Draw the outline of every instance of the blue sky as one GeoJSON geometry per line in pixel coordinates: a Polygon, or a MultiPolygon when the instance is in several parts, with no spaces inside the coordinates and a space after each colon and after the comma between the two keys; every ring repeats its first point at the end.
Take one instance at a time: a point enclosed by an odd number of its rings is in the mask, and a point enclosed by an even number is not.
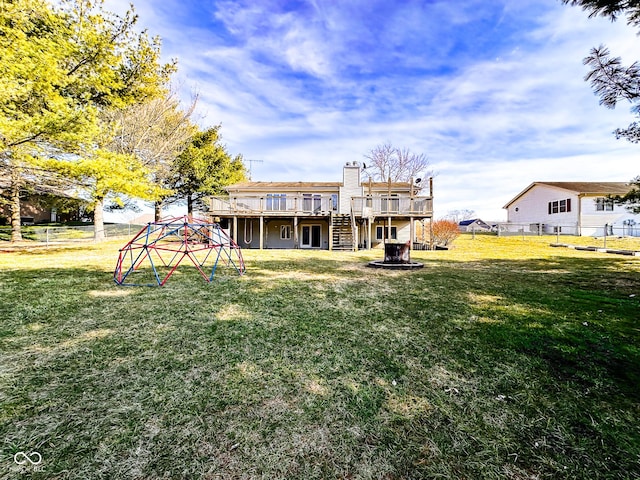
{"type": "MultiPolygon", "coordinates": [[[[626,23],[590,18],[579,8],[562,5],[559,0],[461,0],[395,1],[362,0],[234,1],[212,0],[133,0],[140,26],[163,39],[163,57],[178,59],[177,83],[185,102],[197,91],[199,123],[205,126],[222,124],[223,140],[231,154],[242,153],[245,159],[263,160],[252,165],[253,181],[340,181],[344,162],[366,160],[364,156],[377,145],[387,143],[427,155],[434,171],[435,217],[441,217],[453,210],[469,209],[485,220],[507,219],[502,206],[533,181],[627,181],[640,174],[639,147],[615,138],[612,131],[633,121],[628,104],[621,104],[614,110],[602,108],[583,77],[588,72],[582,61],[592,47],[605,44],[628,64],[640,58],[640,40],[626,23]]],[[[106,8],[118,13],[127,8],[128,0],[106,0],[106,8]]]]}

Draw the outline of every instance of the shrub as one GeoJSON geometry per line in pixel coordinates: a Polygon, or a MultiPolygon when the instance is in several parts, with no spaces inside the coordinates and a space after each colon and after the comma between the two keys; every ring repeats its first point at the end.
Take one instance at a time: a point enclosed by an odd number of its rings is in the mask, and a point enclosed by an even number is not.
{"type": "Polygon", "coordinates": [[[451,220],[440,219],[434,222],[432,227],[433,233],[433,243],[436,245],[448,246],[461,234],[457,223],[451,220]]]}

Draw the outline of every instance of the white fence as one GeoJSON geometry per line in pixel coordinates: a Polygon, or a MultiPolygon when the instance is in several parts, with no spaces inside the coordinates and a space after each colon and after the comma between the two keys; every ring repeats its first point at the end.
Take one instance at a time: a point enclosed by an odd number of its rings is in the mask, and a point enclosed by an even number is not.
{"type": "MultiPolygon", "coordinates": [[[[498,223],[492,226],[492,232],[499,236],[528,235],[562,235],[583,236],[602,237],[606,236],[625,237],[640,237],[640,225],[620,224],[612,224],[581,226],[574,224],[554,224],[532,223],[523,224],[519,223],[508,223],[498,223]]],[[[476,233],[480,233],[479,229],[476,233]]]]}

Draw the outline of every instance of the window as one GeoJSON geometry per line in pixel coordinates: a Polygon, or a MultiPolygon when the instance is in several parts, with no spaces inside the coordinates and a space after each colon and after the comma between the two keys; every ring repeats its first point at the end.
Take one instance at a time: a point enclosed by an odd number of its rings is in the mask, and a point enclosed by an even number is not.
{"type": "Polygon", "coordinates": [[[332,194],[331,197],[331,205],[332,211],[337,211],[338,209],[338,194],[332,194]]]}
{"type": "Polygon", "coordinates": [[[612,199],[604,198],[597,198],[596,201],[596,211],[613,211],[614,207],[614,204],[612,199]]]}
{"type": "Polygon", "coordinates": [[[397,194],[392,194],[389,196],[383,196],[381,199],[381,213],[397,213],[399,210],[399,199],[397,194]]]}
{"type": "Polygon", "coordinates": [[[320,194],[303,194],[303,211],[308,212],[319,212],[321,209],[321,202],[322,198],[320,194]]]}
{"type": "Polygon", "coordinates": [[[286,210],[286,194],[267,194],[266,199],[266,210],[273,211],[282,211],[286,210]]]}
{"type": "MultiPolygon", "coordinates": [[[[388,227],[384,226],[377,226],[376,229],[376,239],[378,240],[382,240],[386,239],[386,235],[388,231],[388,227]]],[[[392,226],[391,229],[391,239],[397,239],[397,227],[392,226]]]]}
{"type": "Polygon", "coordinates": [[[291,238],[291,226],[289,225],[281,225],[280,228],[280,239],[285,240],[290,240],[291,238]]]}
{"type": "Polygon", "coordinates": [[[548,203],[548,214],[552,214],[561,213],[571,212],[571,198],[555,201],[553,201],[548,203]]]}

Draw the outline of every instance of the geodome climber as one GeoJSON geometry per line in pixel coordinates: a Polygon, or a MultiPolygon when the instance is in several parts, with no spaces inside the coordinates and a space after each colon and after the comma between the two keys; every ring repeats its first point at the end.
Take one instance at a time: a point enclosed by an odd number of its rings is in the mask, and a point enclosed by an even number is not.
{"type": "Polygon", "coordinates": [[[234,269],[240,276],[246,271],[240,248],[218,224],[204,220],[185,216],[164,219],[146,224],[120,251],[118,260],[114,273],[114,281],[119,285],[127,286],[152,285],[163,286],[180,265],[186,260],[192,264],[207,282],[211,282],[220,264],[234,269]]]}

